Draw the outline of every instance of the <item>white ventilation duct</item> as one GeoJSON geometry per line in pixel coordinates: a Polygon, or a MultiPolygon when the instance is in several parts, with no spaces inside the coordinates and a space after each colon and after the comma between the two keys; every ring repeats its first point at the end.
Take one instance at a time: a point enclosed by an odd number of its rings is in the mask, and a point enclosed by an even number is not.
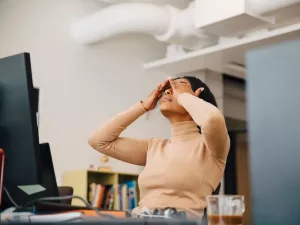
{"type": "MultiPolygon", "coordinates": [[[[216,44],[218,41],[218,37],[208,34],[201,29],[196,29],[196,16],[202,17],[195,12],[195,2],[192,2],[185,10],[180,10],[174,7],[167,5],[163,6],[149,3],[142,3],[132,2],[130,3],[122,3],[109,6],[85,18],[76,22],[71,25],[71,33],[75,40],[84,44],[90,44],[99,42],[119,34],[126,33],[141,33],[151,35],[160,41],[182,46],[186,49],[193,50],[216,44]]],[[[245,0],[252,12],[259,14],[267,13],[267,12],[291,5],[300,1],[300,0],[245,0]]],[[[206,15],[214,15],[217,11],[211,11],[206,15]]],[[[194,0],[201,2],[210,0],[194,0]]]]}
{"type": "Polygon", "coordinates": [[[248,0],[247,3],[249,5],[247,5],[251,10],[251,11],[260,15],[262,15],[268,12],[272,11],[289,6],[300,2],[300,0],[274,0],[270,1],[264,0],[248,0]]]}
{"type": "Polygon", "coordinates": [[[92,43],[109,38],[120,33],[144,33],[155,36],[164,34],[166,32],[171,20],[171,8],[167,6],[160,6],[152,4],[140,3],[123,3],[109,6],[71,25],[71,30],[72,34],[75,39],[83,43],[92,43]]]}
{"type": "Polygon", "coordinates": [[[109,6],[83,19],[72,24],[71,29],[72,36],[79,42],[85,44],[92,44],[122,33],[141,33],[151,35],[160,41],[181,45],[187,49],[196,49],[217,43],[217,38],[211,35],[207,35],[196,29],[194,25],[194,18],[195,14],[194,9],[194,4],[193,2],[184,10],[180,10],[169,5],[162,6],[149,3],[125,3],[109,6]]]}

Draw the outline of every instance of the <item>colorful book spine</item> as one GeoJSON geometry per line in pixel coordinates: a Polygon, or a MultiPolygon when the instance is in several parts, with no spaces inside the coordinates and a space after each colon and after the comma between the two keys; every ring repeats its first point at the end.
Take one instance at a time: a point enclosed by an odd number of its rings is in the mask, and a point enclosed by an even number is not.
{"type": "Polygon", "coordinates": [[[88,200],[94,207],[104,209],[110,209],[119,210],[130,211],[137,207],[138,203],[137,202],[137,186],[136,181],[132,180],[133,181],[122,182],[124,183],[111,185],[106,185],[94,183],[89,184],[88,200]]]}

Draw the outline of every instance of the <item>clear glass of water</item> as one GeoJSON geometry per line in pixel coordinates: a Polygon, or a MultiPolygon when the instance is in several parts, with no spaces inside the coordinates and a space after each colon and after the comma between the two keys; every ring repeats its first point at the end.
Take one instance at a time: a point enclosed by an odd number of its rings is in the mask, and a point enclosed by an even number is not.
{"type": "Polygon", "coordinates": [[[208,224],[211,225],[240,225],[242,224],[243,216],[244,210],[245,212],[244,196],[238,195],[211,195],[206,197],[207,207],[207,212],[208,224]]]}

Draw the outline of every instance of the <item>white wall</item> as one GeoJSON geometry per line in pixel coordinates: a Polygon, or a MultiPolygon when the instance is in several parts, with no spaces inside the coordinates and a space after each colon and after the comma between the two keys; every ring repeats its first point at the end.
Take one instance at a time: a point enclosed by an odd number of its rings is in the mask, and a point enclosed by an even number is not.
{"type": "MultiPolygon", "coordinates": [[[[98,9],[94,1],[68,0],[0,0],[0,58],[25,51],[31,53],[34,86],[40,87],[40,125],[39,130],[40,142],[50,142],[58,182],[60,185],[63,172],[67,170],[84,169],[93,163],[100,163],[101,156],[87,145],[87,139],[90,133],[106,120],[140,100],[148,95],[149,91],[160,81],[164,79],[166,75],[145,73],[142,69],[142,62],[151,60],[164,56],[165,45],[157,42],[149,37],[141,36],[125,36],[116,38],[94,46],[80,46],[72,40],[69,31],[69,26],[72,21],[81,16],[98,9]]],[[[127,135],[139,137],[159,136],[163,137],[169,135],[169,124],[156,110],[148,119],[144,117],[126,131],[127,135]]],[[[110,164],[116,171],[136,172],[141,171],[139,167],[111,160],[110,164]]]]}

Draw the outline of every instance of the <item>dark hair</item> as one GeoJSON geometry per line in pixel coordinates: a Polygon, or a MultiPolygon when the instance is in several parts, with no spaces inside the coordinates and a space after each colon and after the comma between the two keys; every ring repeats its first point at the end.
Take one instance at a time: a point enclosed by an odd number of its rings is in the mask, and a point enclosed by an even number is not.
{"type": "Polygon", "coordinates": [[[202,88],[203,86],[204,90],[200,93],[199,98],[200,98],[207,102],[212,104],[213,105],[217,107],[216,99],[215,98],[213,94],[207,85],[199,79],[195,77],[189,76],[185,76],[183,77],[179,77],[175,79],[178,79],[183,78],[188,80],[191,83],[192,89],[195,92],[198,88],[202,88]]]}

